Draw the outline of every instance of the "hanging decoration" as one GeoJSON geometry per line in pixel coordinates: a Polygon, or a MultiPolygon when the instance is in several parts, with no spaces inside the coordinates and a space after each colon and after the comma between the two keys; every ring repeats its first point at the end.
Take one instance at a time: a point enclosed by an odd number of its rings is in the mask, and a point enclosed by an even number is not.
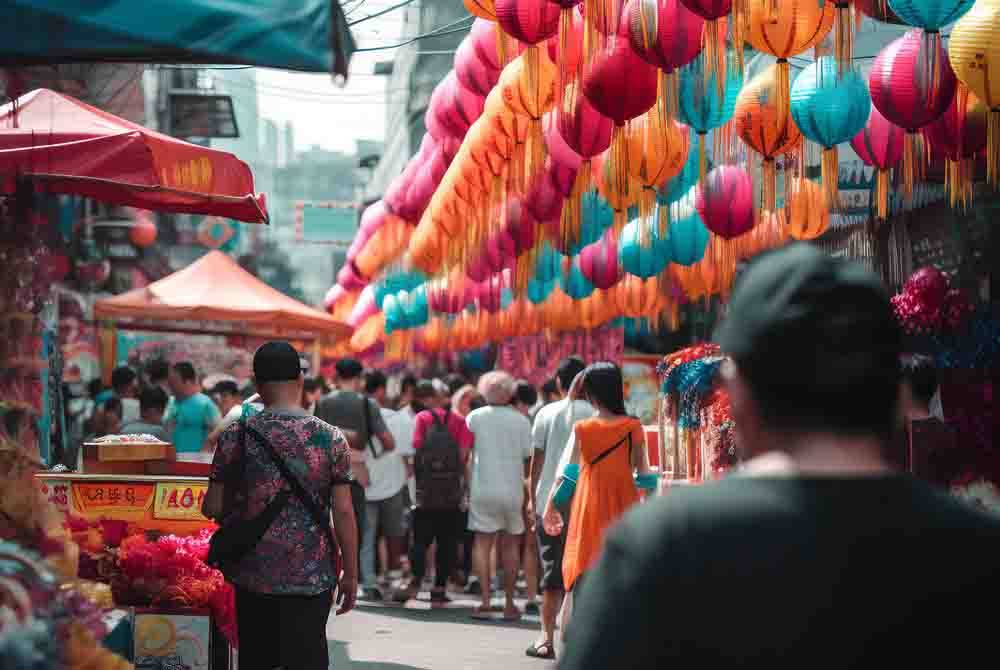
{"type": "MultiPolygon", "coordinates": [[[[733,116],[738,95],[743,85],[743,69],[734,65],[719,72],[707,68],[704,54],[679,70],[678,79],[678,118],[697,132],[698,152],[699,178],[703,180],[707,172],[706,134],[710,131],[721,128],[730,121],[733,116]]],[[[724,134],[716,145],[729,144],[724,134]]]]}
{"type": "Polygon", "coordinates": [[[623,271],[630,275],[644,279],[656,276],[666,268],[670,261],[671,250],[666,231],[661,232],[657,227],[651,226],[649,221],[640,217],[629,222],[622,231],[619,247],[619,262],[623,271]]]}
{"type": "Polygon", "coordinates": [[[945,185],[951,206],[966,208],[971,204],[973,193],[973,182],[976,165],[976,156],[987,146],[987,128],[989,111],[983,103],[961,83],[951,105],[942,116],[922,129],[922,134],[927,141],[932,155],[941,155],[945,161],[945,185]]]}
{"type": "Polygon", "coordinates": [[[890,171],[902,160],[905,138],[905,131],[885,118],[879,110],[873,106],[867,124],[851,141],[851,146],[865,163],[876,168],[874,200],[875,215],[877,220],[884,221],[888,213],[888,194],[890,178],[890,171]]]}
{"type": "Polygon", "coordinates": [[[827,205],[823,189],[812,180],[800,177],[791,180],[785,207],[787,219],[788,231],[792,238],[799,240],[811,240],[820,237],[829,228],[830,211],[827,205]]]}

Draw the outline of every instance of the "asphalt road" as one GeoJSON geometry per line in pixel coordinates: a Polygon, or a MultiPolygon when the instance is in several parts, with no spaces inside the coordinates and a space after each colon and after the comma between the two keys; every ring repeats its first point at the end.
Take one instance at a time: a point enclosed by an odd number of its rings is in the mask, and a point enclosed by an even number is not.
{"type": "MultiPolygon", "coordinates": [[[[424,592],[417,601],[411,601],[406,606],[384,605],[361,601],[357,609],[345,616],[331,619],[328,625],[332,669],[340,670],[554,670],[553,662],[526,657],[524,651],[536,638],[539,629],[538,616],[528,616],[516,623],[502,622],[498,611],[496,621],[482,621],[470,619],[469,614],[476,601],[467,596],[449,595],[456,600],[443,608],[430,609],[429,593],[424,592]]],[[[494,599],[494,605],[502,604],[502,599],[494,599]]]]}

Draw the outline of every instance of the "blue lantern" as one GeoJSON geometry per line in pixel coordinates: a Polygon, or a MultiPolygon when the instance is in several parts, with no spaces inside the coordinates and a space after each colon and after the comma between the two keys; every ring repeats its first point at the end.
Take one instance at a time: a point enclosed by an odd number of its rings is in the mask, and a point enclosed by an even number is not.
{"type": "Polygon", "coordinates": [[[540,246],[535,266],[534,279],[544,282],[550,281],[557,278],[561,271],[563,256],[546,240],[540,246]]]}
{"type": "Polygon", "coordinates": [[[700,173],[705,171],[706,159],[705,135],[711,130],[725,125],[733,116],[738,95],[743,85],[743,70],[735,66],[737,58],[731,53],[727,53],[725,79],[720,87],[719,77],[721,73],[714,70],[707,72],[704,52],[688,64],[678,69],[678,117],[697,133],[698,149],[697,153],[700,173]]]}
{"type": "Polygon", "coordinates": [[[529,301],[536,305],[544,302],[555,288],[557,281],[555,278],[547,280],[533,279],[529,279],[526,291],[526,295],[529,301]]]}
{"type": "Polygon", "coordinates": [[[959,19],[973,7],[975,0],[889,0],[888,5],[900,18],[908,24],[932,32],[936,32],[959,19]]]}
{"type": "Polygon", "coordinates": [[[420,327],[426,324],[429,319],[429,311],[428,302],[425,284],[421,284],[407,293],[399,292],[404,296],[398,299],[402,306],[406,322],[406,328],[412,329],[420,327]]]}
{"type": "Polygon", "coordinates": [[[578,258],[574,258],[568,271],[562,276],[561,281],[562,289],[568,296],[574,300],[580,300],[590,296],[596,287],[584,276],[579,266],[579,262],[578,258]]]}
{"type": "Polygon", "coordinates": [[[591,190],[583,194],[581,198],[580,230],[578,238],[575,242],[569,243],[562,251],[567,255],[575,256],[585,247],[600,239],[603,233],[614,223],[614,213],[610,205],[595,191],[591,190]]]}
{"type": "Polygon", "coordinates": [[[867,84],[853,67],[841,72],[837,61],[831,57],[821,57],[801,72],[795,80],[790,93],[790,110],[795,123],[806,138],[823,146],[822,169],[825,200],[828,206],[834,205],[836,200],[839,165],[836,145],[850,140],[865,127],[871,111],[871,99],[867,84]]]}
{"type": "Polygon", "coordinates": [[[387,295],[396,293],[399,291],[410,291],[426,281],[425,275],[418,271],[401,271],[388,274],[376,283],[374,289],[374,298],[377,305],[382,309],[384,300],[387,295]]]}
{"type": "Polygon", "coordinates": [[[383,303],[383,311],[385,320],[384,331],[387,335],[395,331],[405,329],[407,326],[405,313],[402,304],[400,304],[397,294],[390,294],[385,296],[383,303]]]}
{"type": "Polygon", "coordinates": [[[666,235],[661,238],[656,220],[635,219],[628,223],[622,231],[619,243],[619,262],[624,272],[644,279],[657,275],[669,264],[671,251],[666,235]]]}
{"type": "Polygon", "coordinates": [[[683,214],[672,221],[669,228],[669,234],[666,241],[670,248],[671,260],[680,265],[689,266],[701,260],[704,256],[709,239],[709,233],[696,210],[691,206],[690,208],[684,208],[683,214]]]}
{"type": "MultiPolygon", "coordinates": [[[[698,152],[689,151],[684,166],[678,174],[657,189],[657,201],[660,206],[669,205],[677,201],[691,189],[697,182],[699,178],[699,163],[698,152]]],[[[696,140],[695,133],[691,130],[691,146],[696,140]]]]}

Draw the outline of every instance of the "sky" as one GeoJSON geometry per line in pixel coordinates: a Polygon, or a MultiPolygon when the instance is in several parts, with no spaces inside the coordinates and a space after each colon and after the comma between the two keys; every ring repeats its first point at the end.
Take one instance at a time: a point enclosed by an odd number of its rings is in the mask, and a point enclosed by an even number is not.
{"type": "MultiPolygon", "coordinates": [[[[296,151],[302,151],[316,144],[326,149],[354,153],[356,139],[384,140],[387,95],[401,95],[397,92],[386,92],[388,77],[373,75],[374,63],[394,58],[392,49],[355,54],[351,61],[350,76],[345,87],[336,86],[329,74],[308,74],[262,68],[257,71],[259,117],[273,119],[283,126],[287,120],[294,124],[296,151]]],[[[361,22],[351,28],[359,48],[375,47],[400,42],[404,9],[400,8],[382,16],[361,22]]],[[[342,3],[350,23],[398,4],[399,0],[346,0],[342,3]]]]}

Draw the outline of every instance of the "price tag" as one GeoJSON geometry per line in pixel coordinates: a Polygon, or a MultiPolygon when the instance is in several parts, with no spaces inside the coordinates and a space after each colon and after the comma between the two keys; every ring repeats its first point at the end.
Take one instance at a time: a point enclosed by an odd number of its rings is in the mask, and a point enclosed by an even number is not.
{"type": "Polygon", "coordinates": [[[208,487],[207,483],[189,482],[161,482],[156,485],[156,492],[153,513],[154,518],[160,520],[175,520],[208,521],[201,513],[202,504],[208,487]]]}

